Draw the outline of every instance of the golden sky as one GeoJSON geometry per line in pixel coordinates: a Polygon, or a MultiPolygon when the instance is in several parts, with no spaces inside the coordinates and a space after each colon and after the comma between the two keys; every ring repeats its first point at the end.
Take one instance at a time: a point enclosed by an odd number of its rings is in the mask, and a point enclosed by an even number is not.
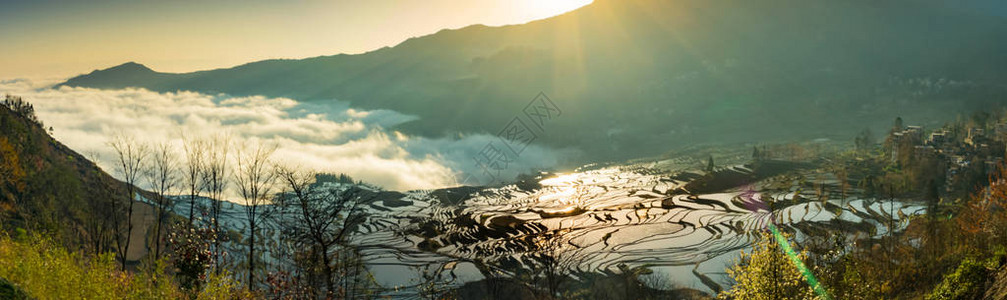
{"type": "Polygon", "coordinates": [[[474,24],[499,25],[523,23],[556,15],[588,4],[591,0],[381,0],[328,1],[314,0],[275,1],[259,0],[101,0],[87,1],[65,0],[10,0],[0,2],[0,78],[68,77],[134,60],[160,72],[185,72],[234,66],[253,61],[275,58],[301,58],[342,53],[359,53],[394,45],[410,37],[426,35],[445,28],[458,28],[474,24]]]}

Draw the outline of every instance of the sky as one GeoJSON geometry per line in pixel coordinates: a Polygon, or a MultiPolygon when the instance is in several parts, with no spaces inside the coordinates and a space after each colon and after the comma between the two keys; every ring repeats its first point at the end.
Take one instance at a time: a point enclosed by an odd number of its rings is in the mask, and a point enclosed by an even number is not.
{"type": "Polygon", "coordinates": [[[185,72],[234,66],[260,60],[276,58],[301,58],[344,53],[361,53],[397,44],[411,37],[426,35],[447,28],[459,28],[474,24],[492,25],[519,24],[556,15],[589,4],[591,0],[371,0],[364,1],[314,0],[275,1],[271,0],[90,0],[0,0],[0,64],[0,78],[65,78],[134,60],[160,72],[185,72]]]}
{"type": "MultiPolygon", "coordinates": [[[[386,189],[399,190],[431,189],[462,184],[490,184],[492,179],[477,177],[484,172],[471,159],[495,137],[486,134],[437,139],[408,136],[386,128],[418,118],[388,110],[363,111],[336,100],[321,106],[286,98],[236,97],[189,92],[161,93],[140,89],[105,90],[51,86],[72,76],[133,61],[163,72],[183,72],[230,67],[263,59],[300,58],[347,53],[360,53],[395,45],[411,37],[427,35],[446,28],[460,28],[477,23],[492,26],[523,23],[552,16],[586,5],[592,0],[509,0],[345,1],[185,0],[163,1],[141,0],[0,0],[0,94],[18,95],[33,103],[39,117],[57,140],[92,159],[116,177],[114,155],[107,143],[118,136],[133,137],[148,145],[166,143],[179,153],[186,138],[197,139],[225,135],[236,145],[275,145],[277,163],[320,172],[340,172],[386,189]]],[[[570,151],[533,146],[499,178],[512,178],[518,174],[557,165],[558,158],[570,151]]]]}

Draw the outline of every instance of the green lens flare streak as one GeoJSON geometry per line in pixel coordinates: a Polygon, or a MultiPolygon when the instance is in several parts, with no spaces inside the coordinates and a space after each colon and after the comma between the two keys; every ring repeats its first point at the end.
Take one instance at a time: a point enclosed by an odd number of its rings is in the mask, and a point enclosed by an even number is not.
{"type": "Polygon", "coordinates": [[[821,299],[830,300],[832,299],[828,293],[819,283],[811,271],[806,266],[790,245],[788,240],[782,235],[774,224],[770,223],[769,227],[773,235],[778,243],[782,248],[784,252],[803,275],[803,276],[807,282],[819,296],[821,299]]]}

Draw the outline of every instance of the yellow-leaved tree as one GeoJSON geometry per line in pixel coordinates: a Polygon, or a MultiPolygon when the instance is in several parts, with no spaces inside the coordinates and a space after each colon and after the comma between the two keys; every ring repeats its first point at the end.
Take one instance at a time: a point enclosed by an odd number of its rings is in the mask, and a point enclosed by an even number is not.
{"type": "MultiPolygon", "coordinates": [[[[728,275],[737,283],[719,295],[719,299],[755,299],[760,300],[805,299],[819,299],[812,288],[806,282],[800,267],[795,264],[773,234],[768,232],[762,232],[758,241],[754,244],[751,252],[742,251],[740,263],[728,270],[728,275]]],[[[795,252],[791,253],[802,261],[807,261],[807,251],[795,252]]],[[[785,241],[790,239],[789,234],[780,233],[785,241]]]]}

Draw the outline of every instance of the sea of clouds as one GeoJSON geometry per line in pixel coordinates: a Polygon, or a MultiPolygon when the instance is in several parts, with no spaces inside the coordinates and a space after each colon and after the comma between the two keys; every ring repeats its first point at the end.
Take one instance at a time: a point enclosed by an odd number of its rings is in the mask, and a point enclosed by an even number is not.
{"type": "MultiPolygon", "coordinates": [[[[345,102],[303,103],[288,98],[236,97],[188,92],[160,93],[138,88],[104,90],[88,88],[52,87],[59,80],[36,80],[17,79],[0,81],[0,92],[20,96],[34,105],[37,114],[56,139],[78,152],[96,159],[100,167],[118,177],[114,164],[114,153],[108,143],[117,135],[129,136],[146,143],[171,142],[181,159],[183,137],[194,138],[227,135],[234,145],[266,145],[278,147],[273,157],[278,163],[322,172],[345,173],[359,180],[388,189],[401,191],[467,185],[487,184],[490,179],[474,159],[496,137],[488,134],[475,134],[449,138],[429,138],[410,136],[387,129],[418,118],[388,110],[363,111],[351,108],[345,102]]],[[[518,174],[555,166],[563,152],[531,144],[516,160],[510,161],[496,179],[503,180],[514,178],[518,174]]]]}

